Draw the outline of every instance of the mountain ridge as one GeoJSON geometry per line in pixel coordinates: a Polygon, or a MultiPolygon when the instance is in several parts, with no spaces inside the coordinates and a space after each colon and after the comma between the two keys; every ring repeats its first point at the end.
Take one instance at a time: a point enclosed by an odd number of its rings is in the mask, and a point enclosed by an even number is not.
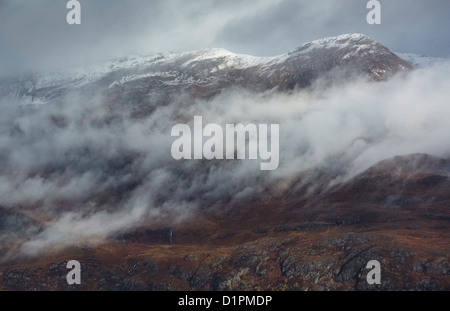
{"type": "Polygon", "coordinates": [[[124,101],[122,97],[111,95],[117,90],[124,92],[146,92],[137,101],[143,101],[148,93],[179,93],[186,90],[191,95],[206,98],[216,95],[226,88],[237,86],[260,92],[276,88],[283,90],[308,87],[317,79],[338,68],[367,77],[372,80],[379,81],[384,80],[399,72],[411,70],[412,66],[380,44],[361,34],[353,34],[321,39],[304,44],[288,53],[270,57],[259,57],[242,54],[236,54],[220,48],[216,48],[172,54],[163,54],[156,56],[127,58],[114,62],[109,62],[96,68],[86,70],[82,69],[72,71],[47,74],[38,74],[31,77],[0,84],[0,98],[16,99],[23,103],[34,104],[42,104],[64,96],[74,89],[94,88],[107,94],[114,100],[124,101]]]}

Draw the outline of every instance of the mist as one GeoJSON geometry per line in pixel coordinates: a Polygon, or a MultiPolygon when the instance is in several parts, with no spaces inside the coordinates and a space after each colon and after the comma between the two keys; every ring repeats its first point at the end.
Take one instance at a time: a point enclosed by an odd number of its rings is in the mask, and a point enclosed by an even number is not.
{"type": "MultiPolygon", "coordinates": [[[[24,228],[20,240],[3,255],[6,261],[18,256],[32,256],[74,245],[96,245],[117,234],[141,226],[173,225],[197,215],[206,209],[223,208],[247,200],[262,199],[284,182],[292,180],[311,169],[318,169],[330,175],[329,186],[350,179],[380,161],[398,155],[425,153],[444,158],[450,157],[449,133],[450,61],[429,68],[417,69],[407,74],[398,75],[385,82],[371,82],[361,78],[353,78],[333,84],[319,80],[309,88],[288,93],[272,92],[260,94],[238,89],[229,89],[210,100],[193,100],[181,95],[142,118],[136,118],[127,107],[111,110],[101,95],[91,96],[72,92],[62,100],[37,107],[6,99],[0,101],[0,207],[28,215],[40,224],[42,230],[29,232],[24,228]],[[192,127],[194,116],[202,116],[205,123],[225,124],[229,123],[280,124],[280,156],[278,169],[271,171],[260,171],[260,160],[174,160],[171,156],[171,146],[175,138],[171,136],[171,128],[182,120],[192,127]]],[[[11,236],[0,230],[0,241],[6,241],[11,236]]]]}

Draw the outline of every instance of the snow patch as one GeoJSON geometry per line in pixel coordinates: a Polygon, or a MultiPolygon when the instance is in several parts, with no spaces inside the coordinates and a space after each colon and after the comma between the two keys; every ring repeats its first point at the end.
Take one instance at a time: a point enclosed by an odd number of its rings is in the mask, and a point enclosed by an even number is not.
{"type": "Polygon", "coordinates": [[[398,57],[410,63],[416,68],[426,68],[431,67],[437,64],[446,60],[445,58],[431,57],[410,53],[398,53],[394,52],[398,57]]]}

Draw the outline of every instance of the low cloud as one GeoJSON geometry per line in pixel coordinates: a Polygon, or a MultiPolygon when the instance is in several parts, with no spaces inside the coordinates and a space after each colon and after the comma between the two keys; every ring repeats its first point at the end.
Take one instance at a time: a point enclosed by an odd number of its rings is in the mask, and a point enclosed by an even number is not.
{"type": "MultiPolygon", "coordinates": [[[[450,156],[450,147],[448,142],[450,107],[447,102],[450,97],[450,61],[430,68],[416,70],[406,75],[398,75],[385,82],[371,82],[361,79],[354,79],[325,87],[319,81],[309,89],[283,93],[255,94],[241,90],[227,90],[209,101],[197,100],[189,104],[180,105],[187,100],[181,97],[164,106],[160,106],[148,116],[136,120],[127,107],[111,112],[101,95],[90,98],[80,94],[69,94],[63,101],[36,108],[5,100],[1,102],[0,133],[0,205],[10,211],[26,212],[39,221],[43,228],[39,233],[25,234],[25,241],[19,245],[20,254],[30,255],[75,244],[91,243],[101,241],[117,233],[142,225],[152,226],[161,222],[172,224],[190,217],[195,217],[202,209],[228,205],[238,201],[260,198],[279,186],[284,181],[293,179],[308,170],[317,169],[328,172],[333,182],[344,181],[363,171],[379,161],[394,156],[420,152],[446,158],[450,156]],[[229,123],[280,124],[280,162],[276,171],[260,171],[259,160],[186,160],[176,161],[171,157],[172,127],[182,120],[192,125],[195,115],[201,115],[205,123],[224,124],[229,123]]],[[[5,258],[12,258],[16,254],[10,251],[5,258]]]]}

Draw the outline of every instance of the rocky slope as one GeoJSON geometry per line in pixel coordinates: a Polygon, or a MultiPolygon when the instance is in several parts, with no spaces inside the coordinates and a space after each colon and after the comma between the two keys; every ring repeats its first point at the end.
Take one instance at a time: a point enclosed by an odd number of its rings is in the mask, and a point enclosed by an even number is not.
{"type": "Polygon", "coordinates": [[[0,279],[3,289],[20,290],[221,290],[450,290],[450,238],[448,228],[450,217],[448,206],[450,202],[448,161],[420,154],[401,157],[396,157],[379,163],[347,182],[337,185],[323,194],[303,200],[291,195],[268,201],[254,201],[249,204],[223,207],[226,212],[208,211],[194,220],[187,221],[173,227],[151,230],[147,227],[139,228],[95,248],[73,247],[52,256],[6,264],[0,268],[0,279]],[[82,285],[68,286],[65,280],[67,272],[65,265],[68,259],[78,259],[82,265],[82,285]],[[371,260],[379,260],[382,268],[382,285],[369,285],[365,279],[369,270],[364,266],[371,260]]]}

